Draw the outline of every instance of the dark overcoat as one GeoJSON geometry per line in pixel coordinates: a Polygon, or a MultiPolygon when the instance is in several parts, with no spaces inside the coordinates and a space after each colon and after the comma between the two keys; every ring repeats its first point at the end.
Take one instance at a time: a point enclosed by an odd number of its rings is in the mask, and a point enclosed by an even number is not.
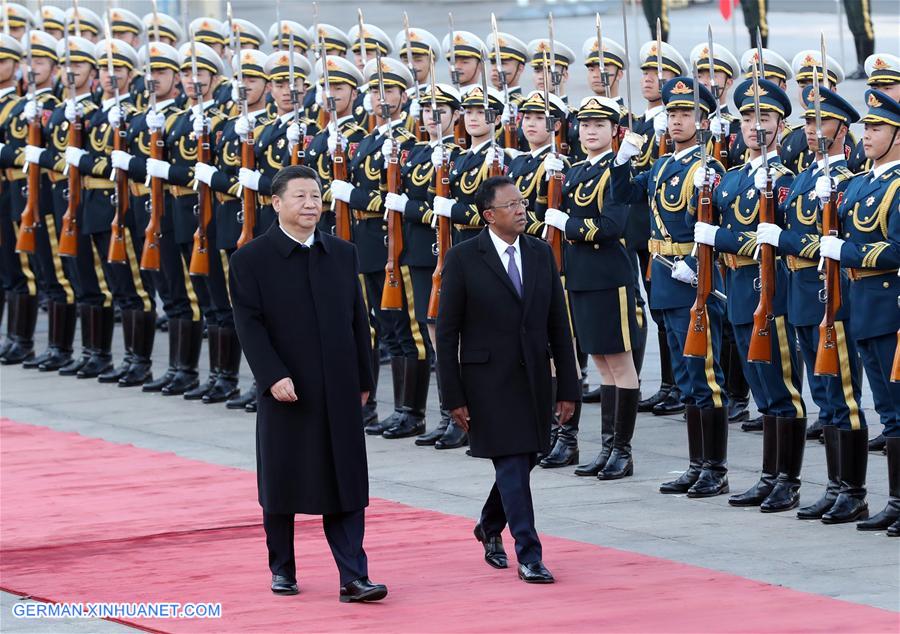
{"type": "Polygon", "coordinates": [[[575,361],[571,330],[562,285],[550,248],[544,241],[525,235],[520,236],[523,288],[523,298],[518,295],[488,234],[486,228],[474,239],[459,243],[448,252],[444,267],[436,339],[443,404],[448,410],[467,405],[471,417],[469,436],[472,454],[477,457],[491,457],[547,451],[554,405],[551,389],[551,357],[556,365],[559,401],[579,401],[581,393],[575,361]]]}
{"type": "Polygon", "coordinates": [[[256,435],[259,502],[266,512],[324,514],[362,509],[368,504],[368,477],[360,393],[373,389],[369,324],[359,283],[356,250],[352,244],[317,231],[312,248],[305,248],[287,236],[276,222],[263,234],[234,253],[230,267],[230,285],[237,332],[259,388],[259,398],[256,435]],[[292,379],[299,400],[292,403],[277,402],[269,391],[272,385],[286,376],[292,379]]]}

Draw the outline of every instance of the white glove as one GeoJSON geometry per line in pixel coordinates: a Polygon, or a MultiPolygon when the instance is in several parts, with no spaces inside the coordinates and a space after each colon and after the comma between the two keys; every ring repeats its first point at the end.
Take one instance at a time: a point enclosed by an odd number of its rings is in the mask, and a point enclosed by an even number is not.
{"type": "Polygon", "coordinates": [[[389,137],[390,138],[386,138],[382,145],[381,152],[382,156],[386,159],[391,156],[394,148],[394,143],[393,139],[389,137]]]}
{"type": "Polygon", "coordinates": [[[485,164],[491,165],[494,163],[495,155],[498,158],[501,168],[504,164],[504,157],[505,159],[503,148],[495,145],[490,145],[487,149],[485,157],[485,164]]]}
{"type": "Polygon", "coordinates": [[[65,153],[65,159],[66,163],[72,166],[77,167],[82,157],[86,155],[88,152],[80,148],[74,147],[67,147],[65,153]]]}
{"type": "Polygon", "coordinates": [[[418,119],[421,113],[421,108],[420,104],[419,99],[415,98],[410,101],[409,111],[409,115],[414,119],[418,119]]]}
{"type": "Polygon", "coordinates": [[[545,213],[544,219],[544,223],[561,231],[565,232],[566,226],[570,216],[564,212],[554,208],[548,208],[545,213]]]}
{"type": "Polygon", "coordinates": [[[232,102],[237,103],[240,101],[240,89],[236,82],[232,82],[231,87],[230,96],[232,102]]]}
{"type": "Polygon", "coordinates": [[[688,284],[693,284],[695,277],[696,277],[694,272],[684,260],[677,260],[671,272],[671,277],[676,280],[688,284]]]}
{"type": "Polygon", "coordinates": [[[374,114],[374,109],[372,103],[371,95],[368,93],[366,93],[363,100],[363,107],[365,111],[369,115],[374,114]]]}
{"type": "Polygon", "coordinates": [[[616,166],[622,165],[629,162],[633,157],[639,155],[641,151],[640,147],[628,140],[627,136],[621,143],[618,151],[614,160],[616,166]]]}
{"type": "Polygon", "coordinates": [[[505,126],[512,120],[512,117],[509,106],[505,106],[502,111],[500,117],[501,124],[505,126]]]}
{"type": "Polygon", "coordinates": [[[111,163],[113,168],[128,171],[130,162],[133,157],[132,155],[126,152],[118,150],[114,150],[111,154],[111,163]]]}
{"type": "MultiPolygon", "coordinates": [[[[37,116],[38,110],[37,102],[33,99],[29,99],[26,103],[23,110],[23,114],[27,121],[30,122],[34,120],[37,116]]],[[[67,107],[67,113],[68,111],[68,105],[67,107]]]]}
{"type": "Polygon", "coordinates": [[[402,213],[404,212],[409,199],[406,194],[389,193],[386,194],[385,201],[385,207],[389,210],[402,213]]]}
{"type": "Polygon", "coordinates": [[[170,164],[164,161],[150,158],[146,162],[146,171],[149,177],[153,177],[160,178],[167,181],[169,177],[170,164]]]}
{"type": "Polygon", "coordinates": [[[769,223],[760,223],[757,227],[756,233],[757,243],[760,244],[767,244],[778,248],[780,236],[783,230],[775,224],[769,223]]]}
{"type": "Polygon", "coordinates": [[[830,178],[824,175],[818,177],[815,184],[815,195],[821,200],[830,199],[832,192],[832,186],[830,178]]]}
{"type": "Polygon", "coordinates": [[[107,118],[109,123],[112,127],[117,127],[121,124],[122,118],[122,113],[120,109],[114,106],[113,105],[108,112],[107,118]]]}
{"type": "Polygon", "coordinates": [[[243,139],[247,137],[251,129],[250,120],[246,117],[242,115],[236,119],[234,128],[235,132],[239,137],[243,139]]]}
{"type": "Polygon", "coordinates": [[[727,131],[729,126],[726,121],[719,117],[715,115],[709,119],[709,129],[712,135],[719,137],[723,135],[727,131]]]}
{"type": "Polygon", "coordinates": [[[554,154],[550,153],[545,158],[543,161],[543,165],[545,170],[546,179],[549,180],[553,172],[560,172],[564,170],[565,166],[564,162],[554,154]]]}
{"type": "Polygon", "coordinates": [[[238,178],[239,184],[244,188],[254,191],[258,191],[259,187],[259,182],[262,175],[260,171],[242,168],[239,171],[238,178]]]}
{"type": "Polygon", "coordinates": [[[165,115],[156,111],[151,110],[147,114],[145,119],[148,129],[152,132],[162,130],[165,125],[165,115]]]}
{"type": "Polygon", "coordinates": [[[315,92],[315,102],[321,109],[326,107],[325,101],[325,97],[323,87],[317,84],[315,92]]]}
{"type": "Polygon", "coordinates": [[[300,141],[301,137],[301,131],[299,123],[293,123],[289,125],[286,131],[286,137],[290,145],[293,146],[297,145],[300,141]]]}
{"type": "Polygon", "coordinates": [[[24,157],[26,162],[35,164],[39,164],[41,156],[44,150],[43,148],[36,146],[26,145],[24,149],[24,157]]]}
{"type": "Polygon", "coordinates": [[[443,163],[444,149],[442,145],[438,144],[434,149],[431,155],[431,161],[433,165],[436,169],[440,167],[443,163]]]}
{"type": "Polygon", "coordinates": [[[841,252],[845,241],[835,236],[823,236],[820,240],[820,256],[839,261],[841,260],[841,252]]]}
{"type": "Polygon", "coordinates": [[[661,139],[667,131],[668,119],[667,111],[664,108],[662,111],[655,115],[653,120],[654,132],[657,139],[661,139]]]}
{"type": "Polygon", "coordinates": [[[697,222],[694,227],[694,236],[695,242],[712,246],[715,246],[715,237],[720,227],[702,222],[697,222]]]}
{"type": "Polygon", "coordinates": [[[433,209],[435,214],[442,217],[450,218],[451,216],[452,208],[456,201],[455,200],[439,196],[435,196],[433,202],[433,209]]]}
{"type": "MultiPolygon", "coordinates": [[[[759,167],[754,174],[754,185],[756,189],[760,191],[765,191],[768,180],[767,176],[766,171],[763,167],[759,167]]],[[[770,168],[769,173],[772,177],[774,182],[775,173],[773,168],[770,168]]]]}
{"type": "Polygon", "coordinates": [[[192,111],[191,119],[193,131],[196,136],[200,136],[208,126],[209,121],[203,113],[198,112],[198,108],[194,108],[192,111]]]}
{"type": "Polygon", "coordinates": [[[199,162],[195,164],[194,171],[194,175],[195,179],[207,185],[211,185],[211,180],[213,176],[218,170],[209,164],[199,162]]]}
{"type": "MultiPolygon", "coordinates": [[[[336,133],[333,129],[330,129],[327,138],[327,145],[329,154],[332,155],[334,154],[337,148],[337,143],[338,137],[336,133]]],[[[346,152],[348,146],[348,142],[347,138],[342,135],[341,137],[341,147],[342,151],[346,152]]]]}
{"type": "Polygon", "coordinates": [[[694,174],[693,181],[694,188],[700,190],[706,183],[711,184],[715,177],[715,173],[713,169],[708,167],[704,169],[697,169],[694,174]]]}
{"type": "Polygon", "coordinates": [[[330,189],[333,198],[340,201],[349,203],[354,187],[351,183],[341,180],[333,180],[330,189]]]}

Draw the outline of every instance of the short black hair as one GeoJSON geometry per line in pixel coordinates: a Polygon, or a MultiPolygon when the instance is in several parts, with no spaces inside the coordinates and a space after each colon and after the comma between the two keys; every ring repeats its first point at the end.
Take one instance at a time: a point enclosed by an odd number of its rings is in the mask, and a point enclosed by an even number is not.
{"type": "Polygon", "coordinates": [[[507,176],[493,176],[484,181],[475,193],[475,204],[480,214],[493,205],[496,190],[501,187],[508,185],[515,186],[515,182],[507,176]]]}
{"type": "Polygon", "coordinates": [[[307,166],[297,165],[283,167],[277,172],[272,181],[271,190],[273,196],[282,196],[289,182],[296,179],[306,179],[313,180],[317,183],[320,193],[322,189],[321,182],[316,171],[307,166]]]}

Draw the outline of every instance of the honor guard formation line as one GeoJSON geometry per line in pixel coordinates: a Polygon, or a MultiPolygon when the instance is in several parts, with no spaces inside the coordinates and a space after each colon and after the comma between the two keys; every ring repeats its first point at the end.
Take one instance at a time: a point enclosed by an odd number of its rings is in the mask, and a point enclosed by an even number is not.
{"type": "Polygon", "coordinates": [[[379,420],[373,389],[364,410],[365,433],[441,449],[465,447],[468,435],[442,407],[440,420],[425,428],[444,260],[450,248],[483,232],[478,190],[490,177],[507,176],[519,188],[529,234],[549,241],[564,286],[582,378],[591,359],[603,380],[596,390],[583,383],[583,401],[599,403],[602,449],[598,456],[579,455],[581,408],[554,431],[541,468],[574,467],[575,474],[606,481],[633,476],[632,438],[638,412],[685,415],[688,467],[658,491],[698,498],[728,494],[727,455],[729,421],[762,433],[760,480],[749,490],[730,496],[730,505],[778,513],[798,508],[805,440],[824,441],[828,483],[824,496],[796,516],[900,535],[900,58],[865,49],[865,112],[859,112],[841,95],[845,73],[821,40],[819,48],[783,55],[766,47],[766,21],[747,52],[730,51],[709,36],[682,53],[666,42],[668,23],[657,22],[653,40],[630,43],[625,6],[584,24],[582,47],[575,52],[556,38],[551,14],[545,37],[522,42],[492,15],[479,34],[455,28],[452,14],[442,34],[416,27],[414,15],[376,27],[359,11],[339,26],[319,22],[317,6],[289,14],[278,7],[278,20],[266,30],[234,14],[180,21],[150,5],[143,16],[115,7],[100,15],[80,7],[31,9],[3,0],[0,56],[0,246],[6,325],[0,363],[255,412],[257,385],[238,385],[242,351],[235,329],[229,289],[229,258],[274,223],[272,180],[285,165],[308,165],[321,179],[325,212],[318,229],[354,243],[370,322],[372,371],[393,386],[393,411],[379,420]],[[871,515],[866,500],[867,454],[886,450],[890,501],[871,515]],[[860,399],[864,376],[884,434],[870,441],[860,399]],[[659,340],[660,368],[642,368],[650,323],[659,340]],[[47,303],[48,347],[36,351],[33,337],[42,300],[47,303]],[[572,73],[586,73],[591,94],[576,102],[566,92],[572,73]],[[661,376],[660,391],[641,399],[641,370],[661,376]],[[153,356],[157,331],[168,332],[168,360],[153,356]],[[809,421],[802,391],[804,379],[819,413],[809,421]],[[126,354],[113,360],[111,348],[118,322],[126,354]],[[197,371],[205,340],[209,376],[197,371]],[[631,95],[626,75],[639,78],[640,94],[631,95]],[[848,129],[857,122],[865,126],[859,140],[848,129]],[[747,415],[751,396],[761,417],[747,415]]]}

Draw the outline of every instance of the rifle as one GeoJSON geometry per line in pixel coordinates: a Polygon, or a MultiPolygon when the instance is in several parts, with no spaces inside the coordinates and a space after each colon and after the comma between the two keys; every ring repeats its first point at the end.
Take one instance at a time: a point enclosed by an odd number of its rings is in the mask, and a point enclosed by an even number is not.
{"type": "MultiPolygon", "coordinates": [[[[456,68],[456,51],[454,22],[452,13],[448,13],[449,30],[450,62],[450,74],[451,82],[456,89],[460,92],[460,77],[459,72],[456,68]]],[[[470,138],[466,131],[463,113],[461,112],[454,128],[454,138],[455,144],[463,150],[467,149],[469,144],[470,138]]]]}
{"type": "MultiPolygon", "coordinates": [[[[598,52],[598,60],[601,82],[604,89],[605,97],[610,98],[611,94],[609,73],[606,68],[605,57],[602,35],[601,19],[599,12],[595,14],[595,24],[598,52]]],[[[612,148],[613,152],[617,152],[619,147],[619,135],[612,136],[612,148]]]]}
{"type": "MultiPolygon", "coordinates": [[[[890,382],[900,382],[900,330],[898,330],[897,337],[897,345],[894,356],[890,378],[890,382]]],[[[900,308],[900,296],[898,296],[898,308],[900,308]]]]}
{"type": "MultiPolygon", "coordinates": [[[[197,211],[198,215],[198,226],[194,235],[192,256],[190,262],[189,273],[193,275],[205,276],[209,275],[209,237],[207,231],[212,218],[212,193],[208,185],[199,181],[195,181],[198,193],[197,211]]],[[[192,81],[194,88],[194,102],[195,116],[201,117],[203,122],[202,132],[197,139],[197,161],[208,164],[211,160],[211,151],[208,126],[203,107],[202,87],[198,77],[195,33],[192,28],[190,35],[191,40],[190,45],[192,81]]]]}
{"type": "MultiPolygon", "coordinates": [[[[706,303],[714,287],[713,278],[715,268],[713,246],[697,243],[697,289],[695,302],[690,310],[690,322],[682,355],[690,357],[707,358],[709,345],[709,318],[706,309],[706,303]]],[[[702,114],[699,105],[699,83],[696,61],[693,69],[694,91],[694,114],[697,138],[701,153],[700,169],[707,169],[706,136],[701,127],[702,114]]],[[[712,223],[712,214],[710,185],[705,178],[698,200],[697,218],[699,222],[712,223]]]]}
{"type": "MultiPolygon", "coordinates": [[[[77,213],[81,200],[81,177],[80,170],[74,166],[67,165],[67,208],[62,220],[61,234],[59,240],[59,252],[60,256],[76,257],[78,249],[78,236],[77,213]]],[[[68,96],[74,103],[76,99],[74,75],[71,65],[71,53],[69,48],[68,19],[66,19],[64,26],[65,67],[68,96]]],[[[67,147],[82,148],[83,142],[82,138],[83,124],[81,117],[76,108],[76,116],[74,121],[70,123],[67,138],[67,147]]]]}
{"type": "MultiPolygon", "coordinates": [[[[438,317],[442,278],[442,271],[446,255],[451,247],[451,219],[440,215],[437,219],[437,240],[435,247],[437,262],[432,277],[432,287],[427,310],[427,317],[434,320],[438,317]]],[[[443,151],[441,164],[435,169],[435,195],[447,198],[450,197],[449,168],[449,154],[443,151]]],[[[440,121],[441,117],[436,100],[436,90],[434,72],[434,61],[432,57],[430,74],[431,88],[431,101],[432,117],[439,130],[442,130],[440,121]]]]}
{"type": "MultiPolygon", "coordinates": [[[[323,59],[323,66],[327,61],[327,51],[323,46],[320,52],[319,47],[319,6],[318,2],[313,2],[313,10],[314,22],[311,33],[315,37],[312,48],[313,54],[316,62],[323,59]]],[[[325,130],[331,119],[325,108],[319,107],[317,110],[316,125],[318,130],[325,130]]]]}
{"type": "MultiPolygon", "coordinates": [[[[772,363],[772,330],[774,295],[777,276],[775,266],[775,249],[772,245],[762,244],[757,246],[759,253],[759,268],[760,274],[758,283],[760,294],[758,305],[753,314],[753,325],[748,352],[748,361],[758,363],[772,363]]],[[[764,223],[775,223],[775,214],[772,190],[772,180],[769,174],[766,132],[761,125],[760,114],[758,73],[754,66],[753,71],[754,109],[757,141],[761,149],[762,157],[762,167],[766,174],[766,188],[759,198],[759,222],[764,223]]]]}
{"type": "MultiPolygon", "coordinates": [[[[164,211],[164,183],[162,179],[148,176],[150,191],[149,199],[146,203],[150,211],[148,223],[145,229],[145,237],[140,266],[142,270],[160,271],[160,254],[161,222],[164,211]]],[[[157,105],[156,92],[156,81],[152,79],[150,60],[150,31],[147,35],[147,54],[145,64],[145,81],[150,103],[149,113],[155,113],[157,105]]],[[[159,130],[152,130],[150,136],[150,155],[152,159],[163,160],[164,141],[159,130]]],[[[153,30],[155,41],[160,43],[159,25],[156,0],[153,0],[154,25],[153,30]]]]}
{"type": "MultiPolygon", "coordinates": [[[[321,56],[323,72],[323,85],[325,96],[325,106],[329,117],[335,130],[336,139],[335,148],[332,158],[332,177],[336,180],[346,180],[348,171],[346,155],[344,149],[344,138],[339,125],[335,101],[330,92],[330,79],[324,39],[319,39],[317,34],[317,46],[321,45],[321,56]]],[[[332,206],[335,216],[335,226],[334,233],[337,237],[349,241],[351,237],[350,209],[348,203],[332,198],[332,206]]]]}
{"type": "MultiPolygon", "coordinates": [[[[360,53],[363,63],[364,68],[368,61],[367,45],[365,38],[364,21],[362,11],[358,7],[358,35],[360,43],[360,53]]],[[[371,133],[377,127],[375,114],[373,113],[367,115],[367,131],[371,133]]]]}
{"type": "MultiPolygon", "coordinates": [[[[708,25],[708,58],[710,85],[710,89],[713,94],[716,104],[716,118],[721,121],[721,117],[720,96],[724,88],[717,85],[713,50],[713,41],[711,27],[712,26],[708,25]]],[[[717,158],[726,170],[728,169],[728,151],[727,142],[724,134],[715,134],[713,142],[713,156],[717,158]]],[[[761,39],[757,39],[757,43],[761,42],[761,39]]],[[[760,38],[759,32],[756,38],[760,38]]]]}
{"type": "MultiPolygon", "coordinates": [[[[658,261],[665,266],[671,271],[675,269],[676,262],[667,257],[657,253],[652,255],[652,259],[658,261]]],[[[727,302],[727,296],[717,289],[713,288],[711,291],[711,296],[723,302],[727,302]]],[[[692,285],[697,285],[697,277],[695,273],[692,281],[692,285]]]]}
{"type": "MultiPolygon", "coordinates": [[[[35,253],[35,228],[40,225],[39,214],[39,199],[41,183],[41,169],[39,165],[26,163],[22,166],[27,175],[27,195],[25,208],[21,214],[19,230],[15,247],[16,252],[25,253],[35,253]]],[[[31,24],[26,20],[26,35],[27,43],[25,72],[28,90],[28,99],[36,101],[35,96],[36,90],[35,77],[32,64],[31,24]]],[[[28,126],[28,145],[42,146],[42,123],[38,112],[28,126]]]]}
{"type": "MultiPolygon", "coordinates": [[[[548,87],[550,80],[548,76],[548,67],[545,56],[543,65],[544,105],[546,126],[551,138],[551,145],[550,154],[557,155],[557,140],[554,135],[555,119],[551,114],[549,99],[549,91],[548,87]]],[[[547,188],[547,202],[548,208],[559,208],[561,203],[564,174],[560,172],[553,172],[550,176],[547,188]]],[[[558,270],[561,271],[562,261],[562,234],[557,228],[545,223],[544,238],[549,243],[558,270]]]]}
{"type": "MultiPolygon", "coordinates": [[[[408,16],[404,10],[403,17],[403,21],[406,43],[406,50],[405,55],[408,68],[414,80],[415,94],[415,99],[419,99],[420,89],[417,73],[412,60],[412,41],[410,31],[408,16]]],[[[420,112],[416,121],[416,137],[417,141],[428,141],[428,134],[420,112]]]]}
{"type": "MultiPolygon", "coordinates": [[[[403,306],[403,291],[400,278],[398,274],[400,256],[403,250],[402,214],[386,209],[387,231],[386,243],[387,247],[387,257],[385,269],[385,279],[381,301],[381,310],[401,310],[403,306]]],[[[399,193],[401,181],[399,158],[399,143],[394,139],[390,156],[385,157],[387,164],[387,192],[392,193],[399,193]]],[[[387,127],[386,135],[390,137],[392,131],[390,105],[386,102],[384,81],[382,67],[382,58],[380,48],[376,46],[377,79],[382,116],[381,117],[387,127]]]]}
{"type": "MultiPolygon", "coordinates": [[[[255,230],[257,197],[256,192],[248,188],[242,188],[240,218],[242,226],[236,245],[238,249],[253,239],[255,230]]],[[[227,13],[230,36],[230,42],[231,50],[237,54],[237,72],[239,98],[242,116],[249,120],[249,116],[246,85],[244,85],[241,55],[233,22],[232,6],[230,0],[227,5],[227,13]]],[[[251,170],[255,169],[255,144],[252,125],[246,136],[241,139],[241,167],[251,170]]]]}
{"type": "MultiPolygon", "coordinates": [[[[626,55],[623,61],[626,73],[630,73],[630,54],[628,40],[628,25],[625,4],[623,1],[622,8],[623,32],[623,42],[626,55]]],[[[628,128],[629,132],[633,132],[633,108],[630,81],[625,81],[627,114],[628,128]]]]}
{"type": "Polygon", "coordinates": [[[293,124],[297,126],[300,131],[300,140],[290,148],[290,165],[294,166],[300,164],[305,153],[305,124],[301,129],[300,122],[300,108],[301,104],[296,84],[296,79],[294,61],[294,39],[293,34],[291,34],[288,45],[290,96],[293,112],[293,124]]]}
{"type": "MultiPolygon", "coordinates": [[[[662,55],[661,21],[657,17],[656,28],[656,54],[657,58],[656,63],[657,70],[658,88],[660,95],[660,101],[662,98],[663,76],[662,55]]],[[[657,152],[658,157],[663,156],[669,152],[669,146],[672,142],[669,134],[667,131],[659,141],[657,152]]]]}
{"type": "MultiPolygon", "coordinates": [[[[552,11],[548,15],[549,46],[550,48],[550,65],[549,74],[551,81],[552,89],[552,93],[558,96],[559,85],[561,84],[561,74],[556,69],[556,62],[554,32],[554,24],[552,11]]],[[[560,154],[568,156],[570,148],[567,139],[567,121],[564,115],[560,120],[560,128],[554,132],[556,146],[560,154]]],[[[547,63],[546,56],[544,60],[546,65],[547,63]]],[[[546,106],[550,107],[548,101],[546,106]]]]}
{"type": "MultiPolygon", "coordinates": [[[[487,59],[484,51],[482,52],[481,75],[481,82],[483,106],[485,121],[493,130],[497,115],[495,109],[491,107],[489,98],[486,71],[487,59]]],[[[490,138],[490,145],[492,149],[493,160],[489,172],[490,177],[503,175],[503,168],[500,157],[502,150],[496,143],[496,137],[492,130],[490,138]]]]}
{"type": "MultiPolygon", "coordinates": [[[[115,183],[113,201],[116,211],[111,227],[111,236],[107,259],[111,263],[127,263],[126,239],[126,217],[129,206],[129,198],[128,175],[126,171],[113,168],[111,176],[115,183]]],[[[124,151],[126,131],[122,123],[122,113],[118,83],[118,79],[114,73],[112,39],[109,16],[107,12],[105,24],[107,47],[107,68],[109,80],[113,84],[115,101],[115,107],[120,116],[119,122],[114,131],[114,150],[124,151]]]]}
{"type": "MultiPolygon", "coordinates": [[[[825,283],[820,292],[820,301],[825,302],[825,311],[819,327],[819,340],[814,369],[814,375],[836,376],[839,374],[840,365],[837,343],[837,335],[834,324],[836,315],[842,304],[841,289],[840,262],[829,258],[822,258],[825,271],[825,283]]],[[[813,90],[816,132],[819,152],[823,158],[823,175],[831,179],[828,155],[830,142],[822,133],[820,86],[817,69],[813,71],[813,90]]],[[[823,235],[839,236],[839,226],[835,196],[830,196],[827,201],[823,201],[822,218],[823,235]]],[[[820,41],[823,79],[827,82],[826,60],[824,34],[820,41]]]]}
{"type": "Polygon", "coordinates": [[[504,98],[504,103],[508,116],[508,120],[503,126],[504,146],[508,148],[518,148],[517,111],[516,106],[511,102],[509,94],[509,88],[505,72],[502,67],[502,58],[496,18],[493,12],[491,18],[494,46],[495,64],[503,92],[504,98]]]}

